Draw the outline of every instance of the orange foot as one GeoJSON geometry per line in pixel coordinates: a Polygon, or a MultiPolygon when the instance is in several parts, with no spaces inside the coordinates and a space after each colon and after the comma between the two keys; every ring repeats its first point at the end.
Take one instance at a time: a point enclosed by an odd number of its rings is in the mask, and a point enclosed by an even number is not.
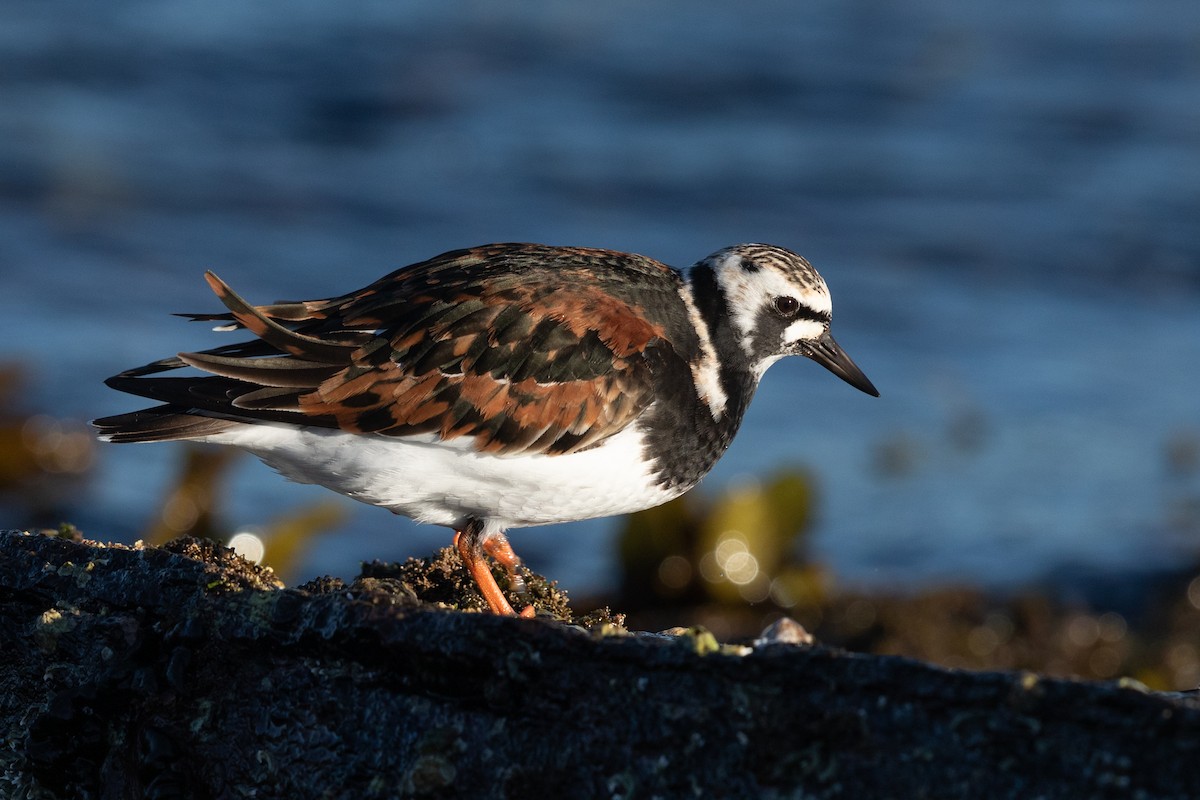
{"type": "MultiPolygon", "coordinates": [[[[511,590],[521,593],[525,591],[525,582],[517,572],[520,562],[505,535],[501,533],[494,535],[481,545],[479,540],[482,533],[482,524],[472,519],[463,530],[455,532],[454,545],[492,612],[499,615],[518,616],[505,598],[488,565],[485,553],[491,556],[504,567],[508,575],[511,590]]],[[[519,613],[520,617],[531,618],[536,614],[532,605],[528,605],[519,613]]]]}

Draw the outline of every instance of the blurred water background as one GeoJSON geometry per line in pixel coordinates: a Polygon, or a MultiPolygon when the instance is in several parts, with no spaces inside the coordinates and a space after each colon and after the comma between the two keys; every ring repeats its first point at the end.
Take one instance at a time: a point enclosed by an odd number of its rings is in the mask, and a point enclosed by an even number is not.
{"type": "MultiPolygon", "coordinates": [[[[132,409],[140,402],[101,385],[108,374],[170,354],[229,341],[169,312],[217,310],[200,274],[212,268],[252,301],[330,296],[447,249],[495,241],[533,241],[635,250],[681,267],[736,241],[769,241],[801,251],[821,269],[834,291],[836,336],[883,392],[879,401],[857,393],[812,364],[795,358],[770,370],[735,444],[700,490],[707,492],[799,464],[815,476],[820,504],[811,547],[843,582],[875,585],[967,580],[1001,588],[1048,578],[1145,571],[1195,561],[1200,550],[1200,5],[1191,0],[816,2],[394,3],[15,0],[0,10],[0,352],[29,371],[20,405],[29,411],[77,421],[132,409]]],[[[179,470],[178,446],[100,447],[95,473],[66,503],[70,519],[97,538],[137,539],[179,470]]],[[[430,553],[450,536],[344,500],[347,516],[306,555],[303,574],[353,574],[360,560],[430,553]]],[[[613,520],[517,532],[513,542],[529,563],[580,594],[614,584],[613,520]]],[[[224,514],[237,524],[260,523],[328,493],[287,483],[248,458],[234,469],[224,514]]],[[[0,520],[5,527],[33,524],[11,496],[0,520]]]]}

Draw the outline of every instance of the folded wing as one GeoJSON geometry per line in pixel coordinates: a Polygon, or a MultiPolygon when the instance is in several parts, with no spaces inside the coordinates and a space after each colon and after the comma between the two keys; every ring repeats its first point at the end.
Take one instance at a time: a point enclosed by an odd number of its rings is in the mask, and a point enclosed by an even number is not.
{"type": "Polygon", "coordinates": [[[637,301],[642,295],[674,297],[675,278],[668,268],[646,259],[625,275],[609,268],[599,281],[587,265],[599,251],[524,245],[492,245],[446,254],[392,274],[356,293],[326,300],[251,306],[211,272],[205,277],[230,313],[191,318],[226,322],[221,329],[246,328],[256,339],[148,364],[109,379],[109,386],[165,403],[160,407],[96,421],[103,435],[115,442],[200,438],[244,423],[281,422],[392,436],[432,433],[443,439],[470,437],[479,450],[501,454],[574,452],[596,444],[631,423],[652,402],[651,350],[670,349],[669,337],[637,301]],[[199,377],[160,377],[156,374],[188,365],[203,372],[199,377]],[[617,293],[604,281],[622,281],[617,293]]]}

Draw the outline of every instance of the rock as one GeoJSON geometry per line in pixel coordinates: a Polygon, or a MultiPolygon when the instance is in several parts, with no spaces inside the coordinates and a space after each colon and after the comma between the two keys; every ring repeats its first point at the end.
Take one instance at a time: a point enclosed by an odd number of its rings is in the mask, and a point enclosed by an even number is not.
{"type": "Polygon", "coordinates": [[[0,796],[68,798],[182,797],[669,797],[684,796],[1164,798],[1200,796],[1200,700],[1190,695],[1152,693],[1137,685],[1044,679],[1029,673],[975,673],[945,670],[903,658],[851,654],[815,644],[787,644],[794,631],[769,633],[753,648],[715,644],[710,634],[629,635],[611,614],[588,620],[589,628],[556,618],[512,619],[455,610],[454,570],[442,561],[370,566],[352,584],[325,578],[296,589],[283,588],[270,572],[210,543],[185,539],[160,548],[113,545],[17,532],[0,532],[0,720],[0,796]]]}

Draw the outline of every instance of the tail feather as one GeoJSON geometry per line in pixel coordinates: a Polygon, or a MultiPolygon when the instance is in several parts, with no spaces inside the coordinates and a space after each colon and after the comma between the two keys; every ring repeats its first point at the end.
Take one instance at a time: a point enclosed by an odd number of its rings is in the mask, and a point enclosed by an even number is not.
{"type": "Polygon", "coordinates": [[[105,441],[117,443],[152,442],[197,439],[230,430],[242,424],[236,421],[191,414],[181,407],[168,404],[144,410],[97,419],[91,423],[98,431],[99,438],[105,441]]]}
{"type": "MultiPolygon", "coordinates": [[[[276,303],[252,306],[260,314],[280,322],[303,322],[326,319],[327,315],[327,308],[337,302],[338,298],[309,301],[281,301],[276,303]]],[[[178,313],[174,315],[194,321],[203,322],[209,321],[230,323],[236,328],[244,327],[233,313],[178,313]]]]}
{"type": "MultiPolygon", "coordinates": [[[[186,354],[193,356],[213,355],[221,357],[231,355],[247,358],[280,355],[279,349],[259,339],[229,344],[203,351],[197,354],[186,354]]],[[[189,365],[177,356],[165,358],[138,367],[127,369],[113,378],[136,378],[182,368],[189,365]]],[[[118,388],[126,392],[125,388],[113,386],[118,388]]]]}
{"type": "Polygon", "coordinates": [[[322,324],[335,300],[279,303],[253,307],[210,272],[204,277],[229,312],[218,314],[186,314],[190,319],[228,323],[222,329],[245,328],[257,338],[194,353],[183,353],[121,372],[105,381],[109,387],[153,400],[164,405],[94,421],[100,438],[111,442],[133,442],[201,439],[240,425],[271,422],[333,426],[337,423],[331,416],[303,414],[298,399],[350,364],[355,350],[372,336],[365,330],[347,329],[339,323],[328,328],[322,324]],[[163,373],[191,366],[207,374],[200,377],[160,377],[163,373]]]}
{"type": "Polygon", "coordinates": [[[210,271],[205,273],[205,277],[213,291],[241,325],[267,343],[300,359],[344,366],[350,364],[353,351],[367,339],[363,334],[347,334],[343,339],[326,339],[297,332],[288,328],[242,298],[210,271]]]}
{"type": "Polygon", "coordinates": [[[220,356],[207,352],[194,353],[181,353],[178,359],[180,366],[187,364],[212,374],[269,387],[285,387],[309,389],[316,388],[323,381],[338,371],[342,367],[291,358],[253,358],[220,356]]]}

